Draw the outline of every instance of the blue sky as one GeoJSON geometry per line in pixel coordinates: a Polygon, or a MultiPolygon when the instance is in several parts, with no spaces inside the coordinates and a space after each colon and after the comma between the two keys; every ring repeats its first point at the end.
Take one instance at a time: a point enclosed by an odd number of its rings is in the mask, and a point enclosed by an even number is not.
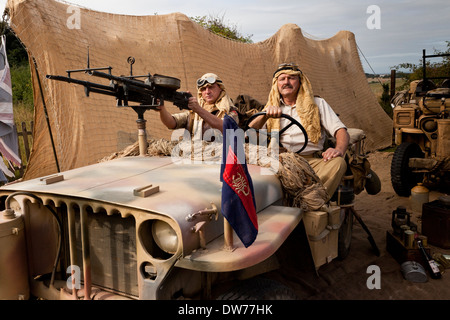
{"type": "MultiPolygon", "coordinates": [[[[345,1],[317,0],[310,1],[294,0],[277,1],[261,0],[194,1],[166,0],[71,0],[67,2],[100,11],[134,15],[148,15],[180,12],[190,17],[205,16],[224,17],[224,21],[231,25],[236,25],[240,33],[245,36],[250,35],[254,43],[264,40],[275,34],[285,23],[293,23],[299,26],[306,37],[319,40],[331,37],[341,30],[348,30],[355,34],[358,46],[369,64],[361,57],[364,70],[369,73],[389,73],[392,67],[404,62],[420,63],[423,48],[430,54],[437,50],[443,51],[447,49],[446,41],[450,41],[450,1],[446,0],[417,1],[413,0],[349,0],[345,1]]],[[[4,7],[7,0],[0,0],[0,8],[4,7]]]]}

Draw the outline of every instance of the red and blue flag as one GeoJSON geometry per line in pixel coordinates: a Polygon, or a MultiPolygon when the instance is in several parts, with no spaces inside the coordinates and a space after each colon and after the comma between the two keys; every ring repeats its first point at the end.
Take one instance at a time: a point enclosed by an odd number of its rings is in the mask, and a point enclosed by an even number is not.
{"type": "Polygon", "coordinates": [[[238,126],[234,119],[226,115],[223,122],[223,150],[221,170],[222,192],[222,199],[221,203],[222,213],[246,248],[254,242],[258,233],[258,226],[254,193],[253,184],[246,164],[244,146],[244,132],[238,126]]]}

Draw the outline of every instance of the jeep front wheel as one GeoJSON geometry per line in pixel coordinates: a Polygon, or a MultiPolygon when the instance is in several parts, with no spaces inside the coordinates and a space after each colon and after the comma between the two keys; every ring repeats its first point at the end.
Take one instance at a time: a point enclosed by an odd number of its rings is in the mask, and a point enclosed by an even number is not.
{"type": "Polygon", "coordinates": [[[391,181],[394,191],[400,196],[408,197],[411,193],[411,189],[419,182],[423,181],[423,174],[418,173],[414,173],[412,169],[409,166],[409,158],[423,158],[424,154],[418,144],[408,142],[404,142],[398,146],[394,154],[391,164],[391,181]]]}

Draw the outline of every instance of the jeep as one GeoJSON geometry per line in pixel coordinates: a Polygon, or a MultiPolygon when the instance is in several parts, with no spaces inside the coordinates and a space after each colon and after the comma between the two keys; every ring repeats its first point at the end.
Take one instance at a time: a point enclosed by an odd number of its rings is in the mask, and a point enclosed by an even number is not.
{"type": "Polygon", "coordinates": [[[450,150],[450,120],[449,116],[450,106],[450,76],[442,77],[426,77],[426,59],[430,58],[450,56],[449,54],[427,55],[423,49],[423,79],[412,81],[408,89],[397,93],[391,100],[394,107],[393,114],[394,137],[396,148],[391,164],[391,183],[396,193],[400,196],[409,196],[413,187],[420,183],[430,188],[444,188],[443,192],[449,192],[450,150]],[[438,88],[432,79],[445,79],[438,88]]]}
{"type": "MultiPolygon", "coordinates": [[[[221,216],[221,200],[220,163],[186,163],[180,158],[136,155],[124,157],[70,170],[53,175],[6,185],[0,188],[0,244],[2,248],[0,255],[0,299],[30,299],[34,298],[54,300],[65,299],[210,299],[235,297],[245,291],[245,298],[270,299],[295,299],[295,293],[284,284],[263,276],[285,264],[306,261],[316,270],[336,258],[344,258],[350,247],[354,212],[351,205],[353,197],[344,203],[332,202],[318,211],[304,212],[299,208],[283,206],[283,191],[279,179],[265,168],[250,163],[248,167],[253,183],[259,230],[255,242],[246,249],[221,216]]],[[[364,137],[362,130],[356,130],[349,151],[355,158],[348,158],[349,162],[365,160],[360,144],[364,137]]],[[[368,183],[366,187],[373,194],[379,191],[379,181],[374,172],[370,171],[377,183],[368,183]]],[[[344,178],[346,186],[350,186],[354,175],[350,174],[344,178]]]]}

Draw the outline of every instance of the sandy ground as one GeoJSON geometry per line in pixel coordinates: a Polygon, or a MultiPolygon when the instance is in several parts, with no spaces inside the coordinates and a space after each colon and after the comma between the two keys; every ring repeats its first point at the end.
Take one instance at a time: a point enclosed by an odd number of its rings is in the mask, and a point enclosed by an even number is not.
{"type": "MultiPolygon", "coordinates": [[[[371,233],[380,251],[380,256],[376,256],[367,238],[367,234],[357,221],[353,227],[353,234],[350,253],[344,260],[333,260],[328,264],[320,267],[317,275],[312,269],[300,272],[287,272],[283,277],[294,290],[300,299],[325,300],[339,300],[344,299],[359,300],[433,300],[450,299],[450,268],[443,273],[441,279],[435,280],[428,276],[428,281],[424,283],[416,283],[404,278],[401,270],[401,266],[386,249],[386,230],[392,230],[391,225],[392,212],[400,205],[406,206],[408,212],[411,212],[410,198],[398,197],[393,190],[390,180],[390,166],[393,153],[385,152],[374,152],[369,155],[369,160],[373,169],[380,178],[382,185],[381,191],[376,195],[369,195],[364,191],[357,195],[355,201],[355,209],[360,215],[363,221],[371,233]],[[368,278],[374,274],[366,272],[371,265],[379,266],[381,289],[369,289],[367,285],[368,278]]],[[[450,250],[446,250],[435,246],[431,246],[431,253],[450,254],[450,250]]],[[[432,190],[430,194],[430,201],[435,200],[443,194],[432,190]]],[[[420,213],[412,213],[412,220],[417,222],[420,217],[420,213]]]]}

